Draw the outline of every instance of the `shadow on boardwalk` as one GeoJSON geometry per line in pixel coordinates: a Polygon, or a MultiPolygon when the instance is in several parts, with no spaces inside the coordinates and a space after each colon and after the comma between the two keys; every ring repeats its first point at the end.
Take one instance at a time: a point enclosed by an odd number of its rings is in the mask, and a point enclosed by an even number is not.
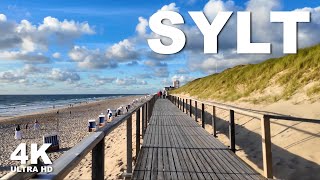
{"type": "MultiPolygon", "coordinates": [[[[316,179],[320,179],[320,165],[314,162],[308,160],[302,157],[292,153],[286,150],[286,148],[290,148],[315,138],[320,138],[320,133],[311,133],[305,130],[294,127],[300,123],[295,122],[293,125],[285,125],[281,123],[281,120],[271,120],[271,123],[274,124],[285,127],[285,129],[277,134],[273,135],[272,139],[273,138],[286,131],[289,129],[307,134],[310,136],[304,138],[284,147],[278,146],[272,143],[273,167],[273,174],[276,178],[285,179],[302,179],[306,180],[308,179],[312,180],[316,179]]],[[[262,158],[262,154],[261,135],[256,132],[260,132],[260,128],[253,131],[246,128],[245,125],[254,121],[260,124],[259,120],[254,118],[246,117],[246,122],[239,125],[237,117],[236,118],[236,124],[235,128],[236,138],[235,142],[238,147],[237,151],[241,151],[245,154],[247,159],[253,163],[261,169],[263,169],[262,158]]],[[[229,123],[229,112],[221,110],[218,110],[216,119],[217,135],[219,140],[221,135],[229,136],[229,131],[228,127],[229,123]]],[[[205,112],[205,123],[211,125],[211,120],[212,116],[209,112],[205,112]]],[[[198,120],[200,121],[201,115],[201,111],[198,104],[198,120]]],[[[287,141],[284,137],[282,141],[287,141]]]]}

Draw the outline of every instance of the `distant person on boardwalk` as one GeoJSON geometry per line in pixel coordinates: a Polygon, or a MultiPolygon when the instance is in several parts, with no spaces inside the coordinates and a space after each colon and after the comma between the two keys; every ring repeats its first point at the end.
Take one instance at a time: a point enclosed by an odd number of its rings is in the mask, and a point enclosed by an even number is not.
{"type": "Polygon", "coordinates": [[[163,92],[163,98],[166,99],[167,95],[167,91],[165,89],[163,92]]]}
{"type": "Polygon", "coordinates": [[[15,129],[15,139],[19,140],[22,139],[22,135],[20,127],[20,125],[18,125],[15,129]]]}
{"type": "Polygon", "coordinates": [[[158,91],[160,92],[160,98],[162,98],[162,91],[158,91]]]}
{"type": "Polygon", "coordinates": [[[25,129],[28,129],[28,122],[25,126],[25,129]]]}
{"type": "Polygon", "coordinates": [[[36,119],[33,127],[34,129],[35,130],[40,130],[40,125],[36,119]]]}

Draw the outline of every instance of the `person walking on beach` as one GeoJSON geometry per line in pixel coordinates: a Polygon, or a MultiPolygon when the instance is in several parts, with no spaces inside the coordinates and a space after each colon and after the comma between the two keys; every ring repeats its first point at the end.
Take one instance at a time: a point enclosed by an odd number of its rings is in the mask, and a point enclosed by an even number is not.
{"type": "Polygon", "coordinates": [[[20,125],[18,125],[15,129],[15,139],[19,140],[22,139],[22,135],[20,125]]]}
{"type": "Polygon", "coordinates": [[[112,110],[109,110],[108,115],[109,121],[112,117],[112,110]]]}
{"type": "Polygon", "coordinates": [[[36,119],[33,127],[34,127],[34,130],[40,130],[40,126],[37,120],[36,119]]]}

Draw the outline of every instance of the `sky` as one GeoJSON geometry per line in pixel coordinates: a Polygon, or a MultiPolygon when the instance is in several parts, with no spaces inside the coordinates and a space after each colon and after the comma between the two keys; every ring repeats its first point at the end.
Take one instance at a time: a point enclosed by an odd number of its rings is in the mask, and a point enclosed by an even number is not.
{"type": "Polygon", "coordinates": [[[72,94],[101,93],[105,94],[116,93],[152,93],[172,84],[172,80],[178,79],[183,84],[197,78],[222,71],[228,68],[243,64],[257,63],[269,58],[283,56],[282,49],[282,25],[278,23],[270,23],[269,18],[270,11],[311,11],[311,23],[299,23],[298,38],[299,49],[320,43],[320,1],[316,0],[295,1],[283,0],[240,0],[236,1],[228,0],[188,0],[179,0],[175,1],[159,0],[113,1],[93,0],[89,1],[41,0],[26,1],[20,0],[1,0],[0,5],[0,94],[72,94]],[[219,11],[252,11],[252,42],[272,42],[272,54],[266,55],[240,55],[236,53],[236,13],[234,13],[219,36],[219,54],[203,54],[203,36],[189,15],[187,11],[203,11],[210,23],[219,11]],[[147,44],[147,39],[158,36],[149,29],[148,23],[150,16],[158,11],[165,11],[167,10],[179,12],[185,20],[185,24],[180,26],[187,38],[186,47],[180,52],[173,55],[160,55],[153,52],[147,44]]]}

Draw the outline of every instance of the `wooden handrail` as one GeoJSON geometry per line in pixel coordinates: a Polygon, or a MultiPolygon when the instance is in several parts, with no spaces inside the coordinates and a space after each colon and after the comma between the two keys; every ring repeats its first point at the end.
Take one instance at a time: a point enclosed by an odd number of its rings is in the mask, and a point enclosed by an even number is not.
{"type": "Polygon", "coordinates": [[[228,110],[232,110],[237,113],[240,114],[260,119],[264,117],[264,116],[268,116],[271,119],[278,119],[285,120],[300,121],[314,123],[320,123],[320,119],[316,119],[304,118],[296,117],[292,116],[284,115],[271,114],[266,112],[257,112],[253,110],[242,108],[225,104],[209,101],[203,101],[192,98],[186,98],[193,101],[197,101],[199,103],[203,103],[207,105],[214,106],[221,109],[228,110]]]}

